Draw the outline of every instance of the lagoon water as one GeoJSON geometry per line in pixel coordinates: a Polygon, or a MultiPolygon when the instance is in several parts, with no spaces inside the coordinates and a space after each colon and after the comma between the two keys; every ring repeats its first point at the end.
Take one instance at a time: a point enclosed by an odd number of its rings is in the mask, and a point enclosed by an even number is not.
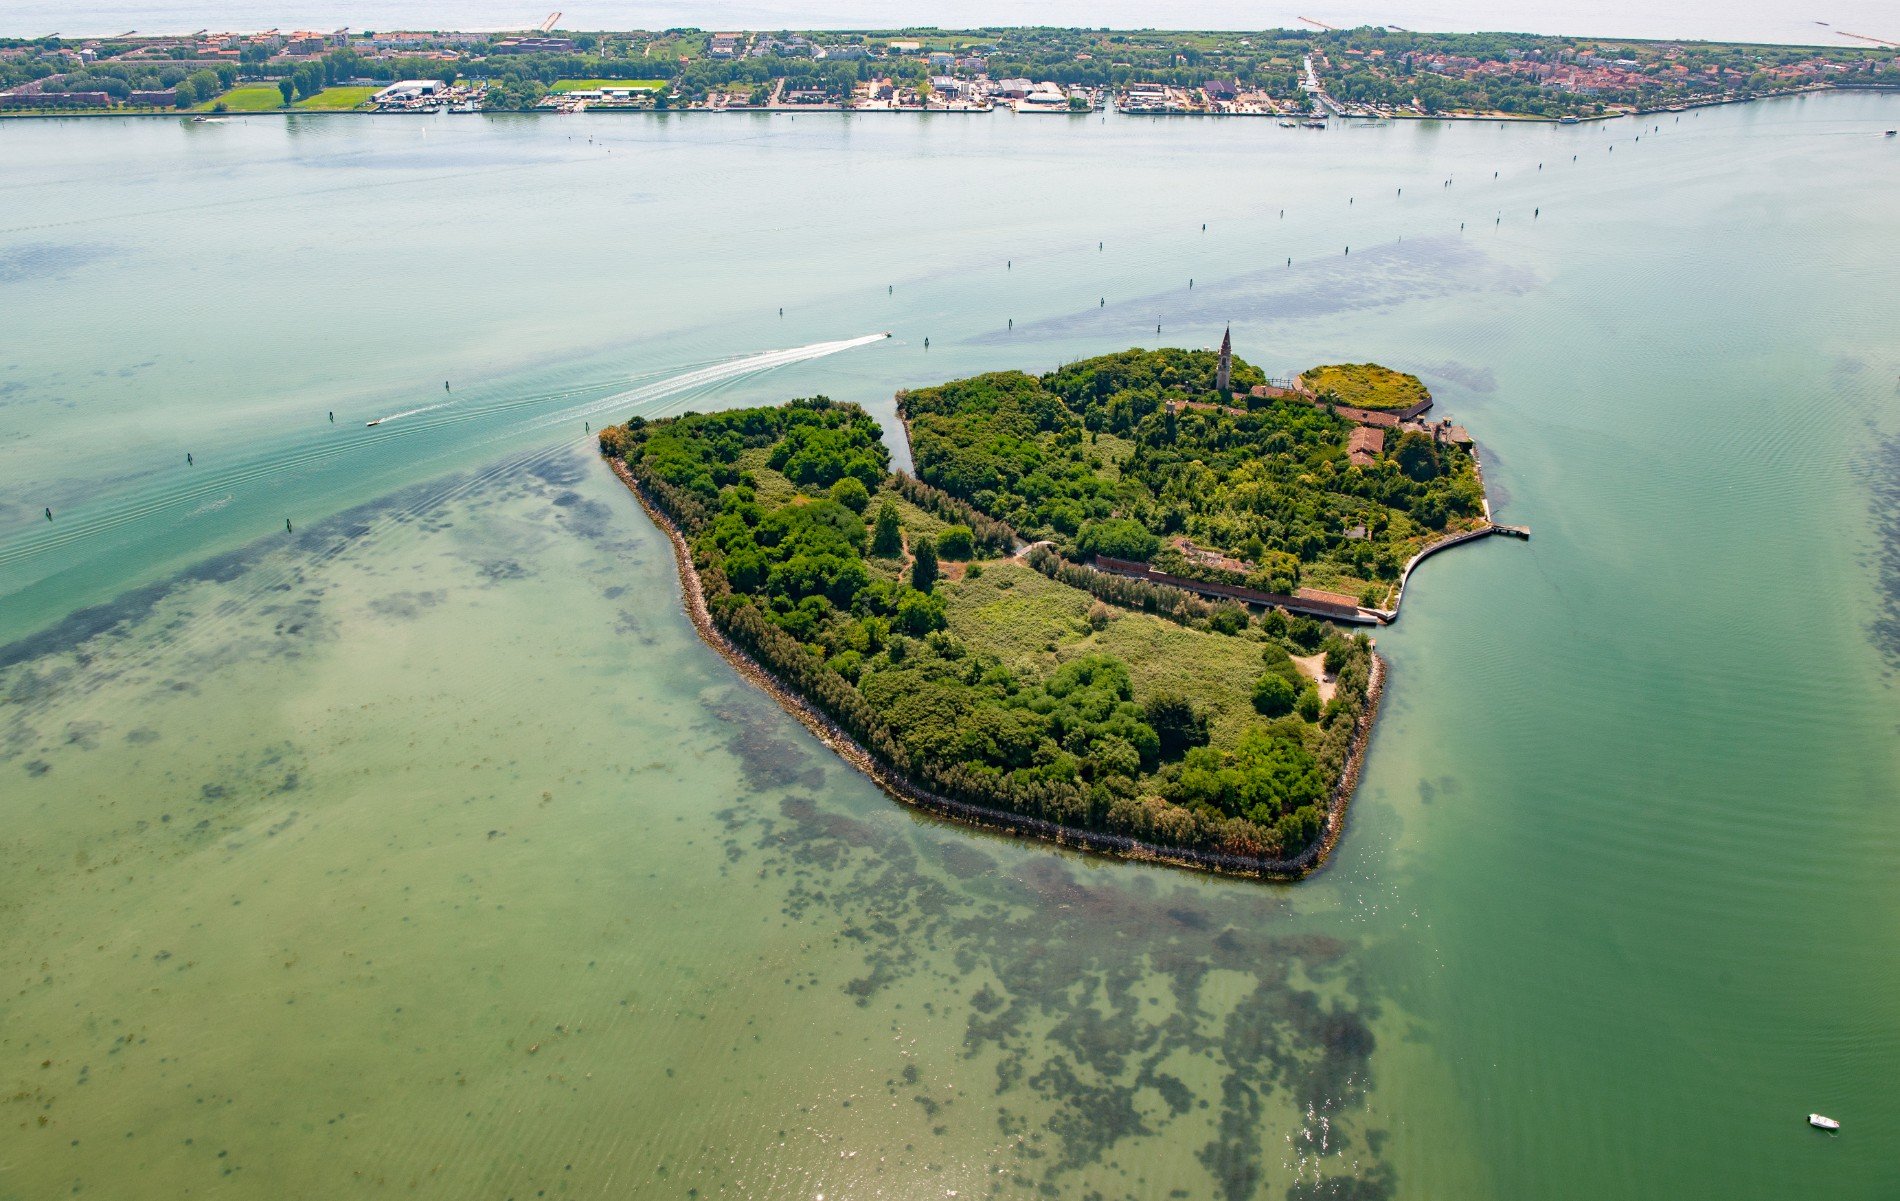
{"type": "Polygon", "coordinates": [[[1569,1198],[1888,1196],[1899,1157],[1900,755],[1891,671],[1900,663],[1900,207],[1900,98],[1844,94],[1577,127],[1442,123],[1295,132],[1269,122],[878,117],[75,120],[0,124],[0,1200],[57,1196],[1569,1198]],[[895,388],[1149,344],[1211,345],[1231,321],[1237,352],[1274,373],[1367,357],[1420,372],[1480,443],[1499,516],[1535,529],[1434,560],[1379,643],[1393,678],[1347,838],[1325,873],[1286,888],[1097,861],[919,820],[847,769],[699,643],[681,614],[670,552],[587,446],[601,421],[828,393],[889,417],[895,388]],[[1845,1121],[1837,1138],[1804,1126],[1817,1108],[1845,1121]]]}

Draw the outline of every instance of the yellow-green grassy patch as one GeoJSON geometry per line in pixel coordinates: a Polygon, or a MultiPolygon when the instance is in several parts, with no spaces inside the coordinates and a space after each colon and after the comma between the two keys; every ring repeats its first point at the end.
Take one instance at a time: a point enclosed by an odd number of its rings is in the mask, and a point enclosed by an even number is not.
{"type": "Polygon", "coordinates": [[[372,86],[349,85],[325,88],[315,96],[296,102],[295,108],[303,110],[332,111],[345,111],[357,108],[367,103],[378,89],[372,86]]]}
{"type": "Polygon", "coordinates": [[[282,94],[275,83],[246,83],[238,86],[217,97],[194,106],[194,111],[214,111],[219,104],[224,105],[224,111],[238,113],[272,111],[284,108],[282,94]]]}
{"type": "Polygon", "coordinates": [[[947,618],[951,631],[975,652],[993,654],[1007,665],[1041,675],[1080,655],[1109,653],[1127,664],[1137,702],[1166,691],[1180,692],[1210,715],[1213,745],[1231,745],[1249,724],[1259,722],[1251,701],[1253,685],[1263,672],[1260,643],[1252,638],[1196,631],[1148,614],[1111,607],[1109,620],[1099,633],[1085,619],[1095,600],[1089,594],[1056,582],[1014,559],[985,563],[980,578],[939,582],[938,589],[947,601],[947,618]]]}
{"type": "Polygon", "coordinates": [[[1429,399],[1429,392],[1418,377],[1371,363],[1327,365],[1310,369],[1302,375],[1306,386],[1322,396],[1330,394],[1341,404],[1368,409],[1402,409],[1429,399]]]}

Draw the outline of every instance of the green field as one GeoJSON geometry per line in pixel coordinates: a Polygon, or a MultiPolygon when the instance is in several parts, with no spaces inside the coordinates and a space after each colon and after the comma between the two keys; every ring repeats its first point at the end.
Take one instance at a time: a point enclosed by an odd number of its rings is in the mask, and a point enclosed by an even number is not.
{"type": "Polygon", "coordinates": [[[1209,713],[1213,746],[1231,746],[1257,718],[1251,702],[1252,688],[1262,671],[1262,643],[1248,637],[1233,637],[1191,629],[1150,614],[1115,608],[1100,631],[1093,629],[1086,617],[1096,601],[1084,592],[1056,582],[1016,559],[985,561],[978,579],[945,580],[938,586],[947,603],[946,617],[951,631],[977,653],[993,654],[1007,665],[1038,677],[1083,654],[1110,654],[1125,663],[1138,699],[1169,691],[1184,692],[1209,713]]]}
{"type": "Polygon", "coordinates": [[[623,79],[587,79],[569,80],[565,79],[554,82],[552,90],[557,93],[576,91],[594,90],[611,87],[616,88],[635,88],[651,90],[659,90],[666,87],[666,82],[661,80],[623,79]]]}
{"type": "Polygon", "coordinates": [[[1403,409],[1430,398],[1425,386],[1416,376],[1392,370],[1376,363],[1331,365],[1313,368],[1302,374],[1306,386],[1322,396],[1332,395],[1341,404],[1372,410],[1403,409]]]}
{"type": "Polygon", "coordinates": [[[326,88],[313,97],[298,101],[294,107],[302,110],[345,111],[361,107],[380,89],[373,86],[340,86],[326,88]]]}
{"type": "Polygon", "coordinates": [[[197,104],[192,111],[201,112],[214,111],[217,105],[222,104],[225,111],[239,113],[273,111],[283,108],[282,96],[275,82],[269,83],[244,83],[212,100],[197,104]]]}

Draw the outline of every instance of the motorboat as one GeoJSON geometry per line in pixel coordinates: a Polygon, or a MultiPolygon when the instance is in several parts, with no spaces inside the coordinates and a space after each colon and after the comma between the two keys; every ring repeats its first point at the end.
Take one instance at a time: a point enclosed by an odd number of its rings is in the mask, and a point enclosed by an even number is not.
{"type": "Polygon", "coordinates": [[[1818,1113],[1811,1113],[1808,1117],[1809,1124],[1818,1129],[1829,1131],[1839,1131],[1842,1125],[1839,1121],[1818,1113]]]}

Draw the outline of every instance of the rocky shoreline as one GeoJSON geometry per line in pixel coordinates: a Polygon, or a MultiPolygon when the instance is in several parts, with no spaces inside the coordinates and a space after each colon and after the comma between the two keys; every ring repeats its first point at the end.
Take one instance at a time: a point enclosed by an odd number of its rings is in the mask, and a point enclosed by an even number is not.
{"type": "Polygon", "coordinates": [[[673,521],[650,499],[623,461],[608,457],[611,468],[672,546],[682,587],[682,607],[702,639],[753,684],[772,697],[818,739],[894,799],[933,815],[1003,834],[1038,838],[1061,846],[1120,859],[1160,864],[1239,877],[1291,881],[1306,877],[1324,865],[1343,834],[1349,804],[1357,786],[1385,684],[1386,662],[1374,651],[1365,705],[1358,719],[1345,765],[1329,801],[1323,835],[1298,856],[1286,859],[1263,859],[1156,845],[1123,836],[1059,825],[1045,820],[980,807],[929,792],[887,766],[806,699],[779,680],[717,628],[705,603],[703,588],[687,542],[673,521]]]}

